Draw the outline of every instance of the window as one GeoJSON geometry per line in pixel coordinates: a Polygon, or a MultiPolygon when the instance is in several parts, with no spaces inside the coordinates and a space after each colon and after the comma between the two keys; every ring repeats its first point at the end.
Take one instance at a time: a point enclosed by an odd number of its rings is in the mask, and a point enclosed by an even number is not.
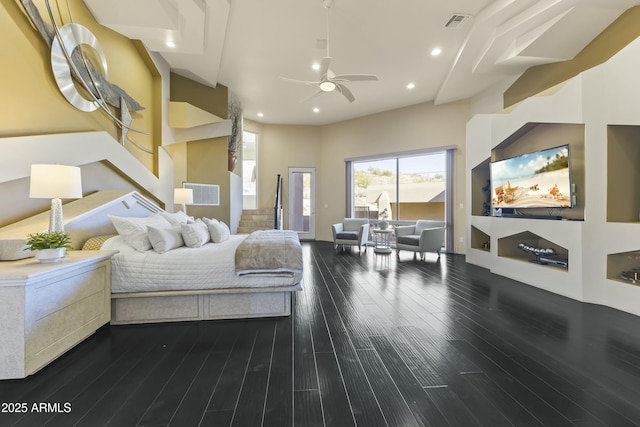
{"type": "Polygon", "coordinates": [[[242,148],[243,152],[242,156],[243,168],[243,207],[246,209],[257,209],[257,175],[256,171],[257,159],[257,136],[255,133],[244,131],[243,134],[243,143],[242,148]]]}
{"type": "Polygon", "coordinates": [[[453,149],[444,149],[435,151],[400,153],[391,155],[347,160],[348,204],[347,216],[368,218],[374,221],[380,219],[381,212],[386,212],[388,221],[399,224],[405,221],[414,221],[420,219],[429,219],[443,221],[447,224],[447,246],[452,247],[448,237],[453,235],[451,228],[453,221],[452,213],[453,165],[453,149]]]}

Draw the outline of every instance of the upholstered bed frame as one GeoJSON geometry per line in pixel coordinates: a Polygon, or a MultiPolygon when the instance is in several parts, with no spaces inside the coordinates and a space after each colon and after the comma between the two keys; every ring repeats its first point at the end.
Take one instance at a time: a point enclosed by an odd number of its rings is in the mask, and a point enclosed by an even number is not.
{"type": "MultiPolygon", "coordinates": [[[[131,324],[199,320],[289,316],[291,312],[291,293],[301,289],[301,283],[292,286],[276,287],[219,289],[123,293],[112,294],[111,309],[111,324],[131,324]]],[[[137,192],[129,192],[109,190],[98,192],[64,205],[65,230],[71,234],[73,249],[80,249],[87,240],[96,236],[117,233],[107,215],[138,217],[143,217],[161,210],[158,205],[137,192]]],[[[49,217],[46,212],[0,229],[0,239],[14,239],[25,238],[27,234],[47,230],[49,217]]]]}

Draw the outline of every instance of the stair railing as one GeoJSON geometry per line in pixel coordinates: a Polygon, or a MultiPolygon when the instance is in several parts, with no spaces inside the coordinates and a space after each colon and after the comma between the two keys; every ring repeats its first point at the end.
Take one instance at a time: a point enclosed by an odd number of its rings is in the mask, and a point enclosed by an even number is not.
{"type": "Polygon", "coordinates": [[[282,215],[282,178],[280,174],[277,175],[276,193],[274,211],[274,229],[280,230],[283,228],[282,215]]]}

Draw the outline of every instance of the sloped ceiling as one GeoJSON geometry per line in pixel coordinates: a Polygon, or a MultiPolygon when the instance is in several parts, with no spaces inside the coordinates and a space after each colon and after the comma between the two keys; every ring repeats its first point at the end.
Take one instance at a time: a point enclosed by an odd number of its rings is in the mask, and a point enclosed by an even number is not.
{"type": "Polygon", "coordinates": [[[317,125],[335,122],[428,101],[443,103],[471,97],[502,81],[512,81],[530,66],[571,59],[624,11],[640,2],[628,0],[477,0],[374,2],[367,0],[335,0],[329,11],[329,20],[322,0],[191,0],[84,0],[98,21],[130,38],[141,40],[148,49],[161,53],[175,72],[207,85],[224,84],[241,100],[246,118],[260,122],[317,125]],[[357,99],[351,104],[335,91],[306,102],[300,102],[314,93],[313,87],[285,82],[280,77],[318,81],[318,73],[310,67],[326,55],[327,27],[329,34],[332,69],[339,74],[363,73],[376,74],[380,81],[347,84],[357,99]],[[454,13],[471,16],[455,29],[444,27],[454,13]],[[438,57],[429,54],[435,46],[443,50],[438,57]],[[412,90],[405,88],[409,82],[416,86],[412,90]],[[167,47],[167,41],[173,41],[175,47],[167,47]]]}

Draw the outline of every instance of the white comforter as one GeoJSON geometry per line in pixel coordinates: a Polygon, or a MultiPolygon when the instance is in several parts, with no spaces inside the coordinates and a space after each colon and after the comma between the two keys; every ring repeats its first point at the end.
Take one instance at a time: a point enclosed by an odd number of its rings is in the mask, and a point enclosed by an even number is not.
{"type": "Polygon", "coordinates": [[[104,242],[102,249],[120,251],[112,259],[112,293],[180,290],[196,290],[220,288],[269,287],[296,285],[302,278],[302,273],[289,277],[257,276],[237,276],[235,272],[235,249],[248,235],[232,235],[229,240],[221,243],[208,243],[199,248],[182,247],[160,254],[152,250],[140,253],[124,242],[122,236],[116,236],[104,242]]]}

